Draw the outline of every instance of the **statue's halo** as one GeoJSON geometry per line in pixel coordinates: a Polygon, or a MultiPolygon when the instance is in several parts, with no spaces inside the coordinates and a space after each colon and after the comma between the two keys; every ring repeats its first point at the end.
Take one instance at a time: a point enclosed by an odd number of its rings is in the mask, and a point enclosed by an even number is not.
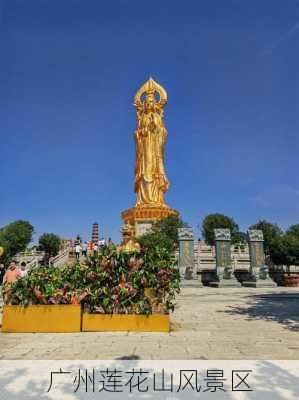
{"type": "Polygon", "coordinates": [[[140,88],[135,95],[134,100],[134,105],[136,105],[142,103],[142,95],[146,95],[149,93],[158,93],[159,95],[159,103],[165,104],[167,101],[167,94],[166,90],[151,77],[140,87],[140,88]]]}

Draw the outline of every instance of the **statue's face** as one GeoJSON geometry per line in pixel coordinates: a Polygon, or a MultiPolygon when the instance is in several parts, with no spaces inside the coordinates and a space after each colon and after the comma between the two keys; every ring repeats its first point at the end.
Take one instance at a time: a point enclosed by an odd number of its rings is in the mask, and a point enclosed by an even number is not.
{"type": "Polygon", "coordinates": [[[152,93],[148,93],[148,94],[145,101],[145,106],[147,110],[152,110],[154,107],[155,102],[154,95],[152,93]]]}

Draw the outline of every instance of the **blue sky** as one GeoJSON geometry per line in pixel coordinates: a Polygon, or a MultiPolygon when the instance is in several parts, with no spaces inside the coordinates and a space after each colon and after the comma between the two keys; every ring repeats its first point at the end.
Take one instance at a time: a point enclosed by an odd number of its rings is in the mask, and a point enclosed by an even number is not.
{"type": "Polygon", "coordinates": [[[171,184],[167,197],[168,204],[180,211],[182,217],[191,224],[198,233],[197,226],[205,215],[212,212],[220,212],[234,217],[243,230],[262,217],[276,222],[284,228],[293,223],[299,223],[298,131],[299,93],[299,3],[295,0],[225,0],[181,1],[168,0],[147,2],[131,0],[98,1],[94,0],[2,0],[0,8],[0,99],[1,169],[0,226],[18,219],[27,219],[34,225],[37,237],[44,232],[55,232],[67,238],[79,234],[89,240],[92,222],[99,221],[102,236],[119,239],[121,223],[120,212],[135,203],[133,188],[135,111],[132,104],[134,93],[150,74],[167,89],[169,97],[165,119],[169,135],[166,150],[166,171],[171,184]]]}

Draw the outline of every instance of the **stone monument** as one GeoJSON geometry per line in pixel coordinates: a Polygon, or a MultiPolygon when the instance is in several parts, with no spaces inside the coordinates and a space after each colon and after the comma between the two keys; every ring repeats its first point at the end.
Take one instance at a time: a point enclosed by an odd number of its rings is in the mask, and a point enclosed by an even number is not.
{"type": "Polygon", "coordinates": [[[178,228],[179,251],[178,264],[179,265],[180,275],[182,279],[194,279],[194,238],[192,228],[178,228]]]}
{"type": "Polygon", "coordinates": [[[229,229],[214,229],[215,237],[216,263],[216,280],[209,283],[209,286],[214,287],[241,287],[241,284],[237,280],[234,275],[232,264],[231,253],[231,235],[229,229]]]}
{"type": "Polygon", "coordinates": [[[246,287],[276,287],[277,285],[269,276],[269,272],[268,268],[265,264],[264,246],[263,232],[260,230],[248,230],[249,247],[250,261],[250,271],[249,269],[250,279],[247,281],[245,281],[241,284],[246,287]]]}
{"type": "Polygon", "coordinates": [[[135,132],[135,147],[136,151],[135,172],[135,183],[134,187],[137,197],[135,206],[122,212],[121,216],[125,225],[129,224],[134,227],[135,236],[139,236],[150,230],[153,222],[168,216],[174,215],[178,215],[177,211],[170,208],[165,202],[164,195],[169,187],[169,182],[166,176],[164,168],[164,146],[166,142],[167,134],[163,119],[164,115],[164,107],[167,102],[167,94],[164,88],[151,78],[145,82],[137,92],[134,98],[134,103],[137,113],[137,126],[135,132]]]}

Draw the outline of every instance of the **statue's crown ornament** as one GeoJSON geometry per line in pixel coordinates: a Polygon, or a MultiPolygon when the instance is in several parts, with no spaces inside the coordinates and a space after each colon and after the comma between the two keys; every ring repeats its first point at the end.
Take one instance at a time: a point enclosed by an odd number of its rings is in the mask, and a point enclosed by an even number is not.
{"type": "Polygon", "coordinates": [[[154,80],[154,79],[150,77],[149,80],[144,83],[140,88],[135,95],[134,100],[134,105],[137,106],[144,103],[145,99],[149,97],[150,96],[155,96],[157,93],[159,97],[159,101],[157,101],[157,103],[163,105],[167,103],[167,93],[165,89],[154,80]]]}

